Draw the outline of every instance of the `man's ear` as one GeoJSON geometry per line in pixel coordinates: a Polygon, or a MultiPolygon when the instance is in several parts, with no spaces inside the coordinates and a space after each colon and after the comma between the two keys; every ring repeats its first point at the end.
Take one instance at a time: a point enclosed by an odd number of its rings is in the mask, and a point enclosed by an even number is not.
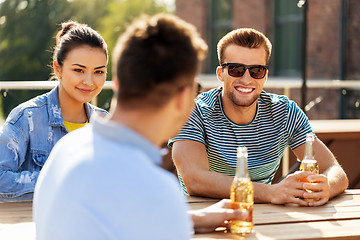
{"type": "Polygon", "coordinates": [[[179,110],[183,110],[183,109],[186,105],[187,97],[187,93],[189,88],[188,87],[184,87],[183,89],[176,94],[176,108],[179,110]]]}
{"type": "Polygon", "coordinates": [[[220,66],[219,65],[216,69],[216,71],[217,79],[222,82],[223,82],[222,76],[223,72],[223,68],[220,66]]]}
{"type": "Polygon", "coordinates": [[[117,78],[115,77],[113,77],[112,80],[113,86],[112,84],[112,89],[114,94],[117,94],[119,87],[119,82],[117,78]]]}
{"type": "Polygon", "coordinates": [[[175,101],[175,106],[178,110],[182,112],[187,111],[191,103],[192,104],[194,101],[194,91],[192,87],[188,86],[182,89],[176,94],[175,101]]]}

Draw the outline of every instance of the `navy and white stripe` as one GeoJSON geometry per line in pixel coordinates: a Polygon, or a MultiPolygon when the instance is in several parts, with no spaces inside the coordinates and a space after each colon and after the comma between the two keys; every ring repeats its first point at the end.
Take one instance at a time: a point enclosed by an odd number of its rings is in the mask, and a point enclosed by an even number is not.
{"type": "MultiPolygon", "coordinates": [[[[281,158],[287,145],[293,150],[304,143],[306,134],[312,131],[308,118],[295,102],[290,100],[285,96],[267,93],[263,90],[258,100],[258,106],[256,115],[250,123],[243,125],[237,124],[231,121],[224,113],[221,102],[221,88],[216,88],[199,95],[195,101],[196,105],[191,115],[189,120],[177,136],[169,141],[169,147],[174,141],[181,140],[191,140],[203,143],[206,147],[209,163],[209,170],[234,176],[236,168],[236,155],[237,147],[242,145],[248,147],[248,167],[251,180],[255,182],[267,183],[271,182],[279,166],[281,158]]],[[[180,180],[184,191],[186,192],[185,187],[180,176],[180,180]]]]}

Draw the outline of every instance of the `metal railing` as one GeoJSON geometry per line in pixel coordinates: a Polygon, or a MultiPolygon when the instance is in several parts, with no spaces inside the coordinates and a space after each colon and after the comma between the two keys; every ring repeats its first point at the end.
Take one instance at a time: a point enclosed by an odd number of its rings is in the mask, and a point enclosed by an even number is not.
{"type": "MultiPolygon", "coordinates": [[[[58,85],[58,81],[0,81],[0,90],[36,90],[51,89],[58,85]]],[[[360,89],[360,80],[320,80],[308,79],[307,82],[307,88],[334,88],[338,89],[345,88],[356,89],[360,89]]],[[[264,87],[267,88],[279,89],[283,89],[283,94],[290,98],[290,89],[300,89],[302,86],[302,80],[299,78],[281,78],[269,77],[264,87]]],[[[217,79],[215,75],[205,74],[200,74],[197,79],[201,85],[205,89],[210,89],[222,85],[222,83],[217,79]]],[[[288,174],[289,168],[289,149],[287,148],[284,153],[282,162],[283,166],[282,175],[285,176],[288,174]]],[[[112,81],[106,81],[103,89],[111,89],[113,85],[112,81]]],[[[97,105],[97,100],[96,98],[92,100],[92,104],[97,105]]]]}
{"type": "MultiPolygon", "coordinates": [[[[0,81],[0,90],[33,90],[52,89],[59,83],[56,81],[0,81]]],[[[345,88],[360,89],[360,80],[322,80],[309,79],[307,82],[307,88],[345,88]]],[[[285,95],[289,96],[290,92],[290,89],[296,89],[302,87],[302,80],[299,78],[287,78],[269,77],[264,87],[267,88],[283,89],[285,95]]],[[[211,74],[200,74],[197,79],[201,84],[204,89],[208,89],[222,85],[222,83],[217,79],[215,75],[211,74]]],[[[112,81],[106,81],[103,89],[112,89],[112,81]]]]}
{"type": "MultiPolygon", "coordinates": [[[[48,90],[52,89],[58,85],[58,81],[0,81],[0,90],[48,90]]],[[[111,89],[113,84],[112,85],[112,81],[106,81],[104,85],[103,89],[111,89]]],[[[97,97],[95,97],[95,98],[91,100],[92,105],[97,105],[97,97]]]]}

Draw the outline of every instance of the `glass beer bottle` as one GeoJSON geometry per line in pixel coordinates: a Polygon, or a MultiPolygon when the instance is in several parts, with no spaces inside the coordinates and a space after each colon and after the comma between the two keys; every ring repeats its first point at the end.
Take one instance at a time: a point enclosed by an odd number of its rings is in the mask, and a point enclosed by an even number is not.
{"type": "Polygon", "coordinates": [[[230,194],[231,204],[231,209],[238,209],[243,212],[247,212],[247,217],[244,219],[232,219],[229,224],[230,224],[230,232],[235,233],[245,234],[251,232],[253,228],[253,206],[254,202],[253,191],[253,185],[249,177],[248,170],[247,162],[248,158],[247,147],[238,147],[237,152],[237,163],[236,174],[233,181],[230,194]]]}
{"type": "MultiPolygon", "coordinates": [[[[306,171],[311,172],[317,174],[319,174],[319,168],[317,162],[315,158],[314,149],[314,140],[315,138],[313,133],[309,133],[306,135],[305,152],[304,157],[302,161],[301,162],[299,169],[301,171],[306,171]]],[[[304,182],[307,182],[307,179],[305,178],[300,181],[304,182]]],[[[303,199],[306,201],[313,201],[313,199],[303,199]]],[[[304,189],[308,192],[312,192],[312,191],[304,189]]]]}

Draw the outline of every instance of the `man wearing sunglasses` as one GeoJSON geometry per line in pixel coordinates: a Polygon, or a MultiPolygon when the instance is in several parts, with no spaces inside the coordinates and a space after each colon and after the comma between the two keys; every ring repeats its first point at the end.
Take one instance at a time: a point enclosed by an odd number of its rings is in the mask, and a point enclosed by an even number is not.
{"type": "Polygon", "coordinates": [[[230,188],[236,168],[236,148],[241,145],[248,147],[248,163],[249,173],[254,185],[254,196],[255,202],[264,202],[278,204],[293,203],[303,206],[317,206],[325,204],[330,198],[344,191],[348,185],[348,180],[345,173],[331,152],[319,139],[315,139],[315,151],[321,174],[314,174],[307,172],[296,172],[289,175],[279,183],[271,184],[285,149],[288,145],[298,159],[303,159],[305,146],[305,137],[307,133],[313,132],[308,119],[304,113],[296,104],[285,96],[277,95],[265,92],[263,88],[268,76],[268,69],[267,65],[271,54],[271,42],[261,33],[253,29],[237,29],[224,36],[218,43],[218,56],[220,65],[216,71],[218,79],[223,82],[223,86],[201,94],[196,98],[196,105],[189,120],[177,136],[169,141],[169,146],[173,148],[173,159],[178,171],[183,190],[187,194],[223,198],[229,198],[230,188]],[[305,177],[313,184],[298,181],[305,177]],[[304,201],[303,198],[313,199],[313,201],[304,201]],[[313,190],[311,194],[303,189],[313,190]]]}

